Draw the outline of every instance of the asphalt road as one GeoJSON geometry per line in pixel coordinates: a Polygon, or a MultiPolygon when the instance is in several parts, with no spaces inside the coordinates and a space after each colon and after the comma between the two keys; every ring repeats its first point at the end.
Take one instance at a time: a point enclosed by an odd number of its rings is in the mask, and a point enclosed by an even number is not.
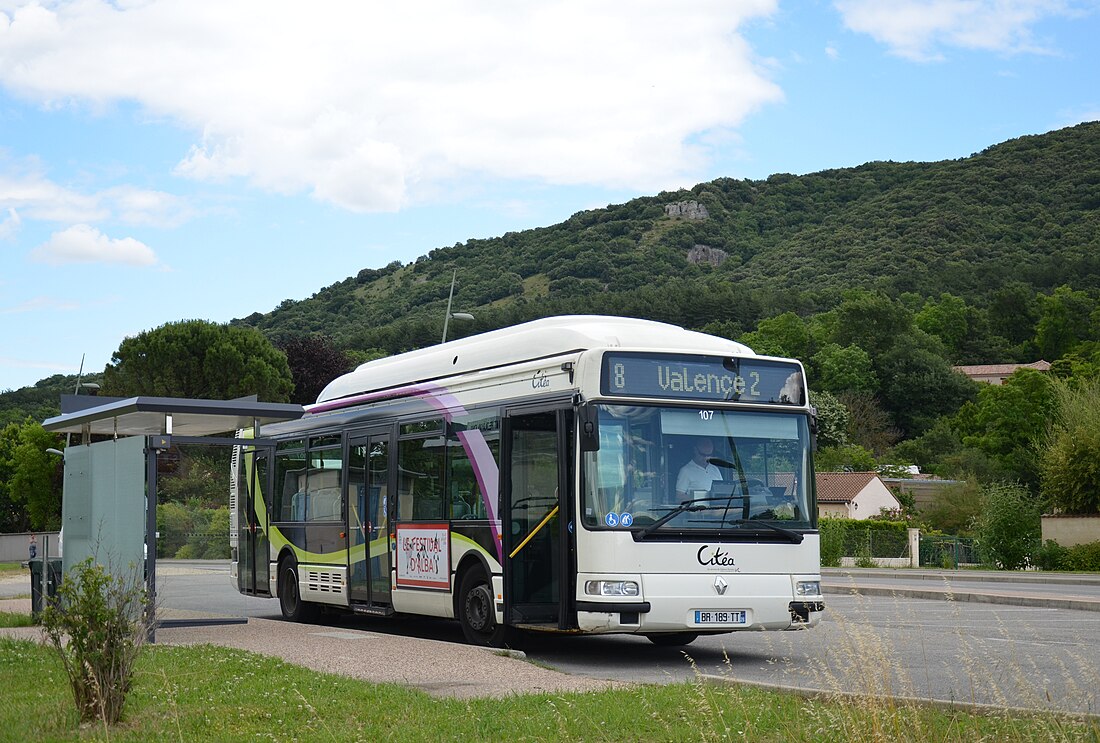
{"type": "MultiPolygon", "coordinates": [[[[887,587],[896,595],[876,596],[851,595],[851,588],[836,584],[826,592],[827,613],[819,626],[811,630],[779,633],[738,633],[702,638],[682,649],[658,648],[643,638],[624,636],[530,636],[524,648],[529,658],[567,672],[593,678],[662,684],[701,676],[797,688],[863,694],[878,694],[1006,707],[1059,710],[1095,714],[1100,712],[1100,611],[912,598],[900,594],[907,587],[922,587],[914,575],[860,574],[857,583],[887,587]]],[[[200,611],[214,616],[278,618],[277,601],[240,596],[229,582],[226,567],[168,562],[159,564],[160,603],[164,610],[200,611]]],[[[363,630],[462,643],[461,632],[456,622],[412,617],[384,620],[360,617],[331,617],[328,624],[363,630]]],[[[1027,580],[1007,582],[946,575],[953,590],[983,590],[1054,597],[1098,592],[1098,586],[1027,580]]],[[[831,575],[829,583],[842,584],[849,579],[831,575]]],[[[943,584],[946,577],[933,575],[931,581],[943,584]]]]}

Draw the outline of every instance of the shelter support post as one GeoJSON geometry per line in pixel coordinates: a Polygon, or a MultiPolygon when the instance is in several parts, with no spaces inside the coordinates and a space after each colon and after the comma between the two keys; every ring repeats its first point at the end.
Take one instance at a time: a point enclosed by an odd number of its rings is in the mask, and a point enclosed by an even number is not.
{"type": "Polygon", "coordinates": [[[157,458],[158,450],[154,445],[154,437],[147,437],[146,444],[146,557],[145,561],[147,594],[146,599],[146,610],[147,640],[151,643],[155,643],[156,621],[156,545],[157,522],[156,517],[157,495],[157,458]]]}

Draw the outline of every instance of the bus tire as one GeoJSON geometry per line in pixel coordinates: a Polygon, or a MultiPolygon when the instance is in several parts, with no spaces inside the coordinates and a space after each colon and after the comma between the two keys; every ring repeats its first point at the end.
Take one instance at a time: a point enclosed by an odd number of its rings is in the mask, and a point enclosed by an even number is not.
{"type": "Polygon", "coordinates": [[[457,607],[459,620],[465,637],[470,644],[493,647],[505,647],[508,634],[508,628],[496,622],[495,600],[491,584],[481,568],[472,568],[463,573],[460,581],[457,607]]]}
{"type": "Polygon", "coordinates": [[[672,647],[688,645],[698,638],[698,634],[689,632],[677,632],[673,633],[651,634],[645,636],[654,644],[663,647],[672,647]]]}
{"type": "Polygon", "coordinates": [[[297,564],[293,557],[287,557],[279,563],[278,586],[280,609],[283,616],[286,620],[306,623],[314,621],[319,613],[316,606],[301,599],[299,588],[297,564]]]}

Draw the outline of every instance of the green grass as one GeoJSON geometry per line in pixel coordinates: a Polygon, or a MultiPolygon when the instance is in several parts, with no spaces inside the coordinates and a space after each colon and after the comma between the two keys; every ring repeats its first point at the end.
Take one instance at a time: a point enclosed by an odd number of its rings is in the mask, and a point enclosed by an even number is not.
{"type": "Polygon", "coordinates": [[[0,562],[0,578],[10,577],[16,575],[28,575],[28,568],[23,568],[19,562],[0,562]]]}
{"type": "Polygon", "coordinates": [[[121,724],[108,730],[95,726],[80,727],[63,671],[52,649],[30,642],[0,638],[0,681],[4,702],[0,707],[0,741],[129,741],[168,740],[237,741],[500,740],[519,741],[570,740],[935,741],[1100,741],[1100,724],[1075,722],[1049,715],[1030,717],[980,716],[919,706],[872,702],[818,701],[741,686],[696,683],[639,687],[584,694],[543,694],[484,700],[439,699],[395,685],[379,685],[311,671],[274,659],[236,650],[206,646],[187,648],[156,646],[143,653],[121,724]]]}
{"type": "Polygon", "coordinates": [[[34,625],[31,615],[23,613],[17,613],[0,611],[0,628],[6,628],[32,626],[34,625]]]}

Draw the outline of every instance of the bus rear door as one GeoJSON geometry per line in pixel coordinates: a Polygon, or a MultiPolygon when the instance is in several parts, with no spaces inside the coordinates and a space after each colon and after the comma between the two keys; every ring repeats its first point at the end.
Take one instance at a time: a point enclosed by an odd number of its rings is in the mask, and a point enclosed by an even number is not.
{"type": "Polygon", "coordinates": [[[238,477],[238,588],[242,593],[250,595],[270,595],[269,578],[270,566],[269,543],[267,534],[271,487],[268,478],[271,450],[265,447],[244,451],[238,477]]]}

